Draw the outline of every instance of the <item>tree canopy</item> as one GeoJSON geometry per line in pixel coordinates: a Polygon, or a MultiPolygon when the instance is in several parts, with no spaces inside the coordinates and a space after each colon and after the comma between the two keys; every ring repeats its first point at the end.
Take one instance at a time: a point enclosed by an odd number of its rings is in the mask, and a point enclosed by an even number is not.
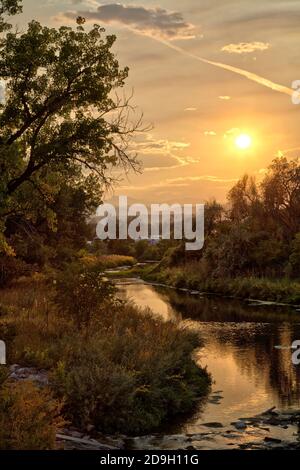
{"type": "MultiPolygon", "coordinates": [[[[121,69],[112,49],[116,36],[105,36],[104,29],[97,25],[86,31],[83,26],[84,22],[79,20],[73,27],[48,28],[35,21],[30,22],[26,31],[21,33],[12,30],[7,20],[7,15],[14,15],[21,10],[20,1],[0,0],[0,30],[2,34],[0,53],[0,82],[4,85],[5,95],[0,105],[0,222],[4,232],[7,218],[22,213],[23,217],[30,219],[34,211],[43,209],[49,213],[54,210],[51,204],[62,187],[54,183],[57,176],[62,174],[64,186],[93,188],[100,203],[101,196],[100,187],[111,182],[109,169],[120,165],[125,169],[137,166],[136,156],[128,151],[128,142],[141,123],[140,117],[131,119],[132,106],[124,95],[121,99],[116,92],[123,87],[128,74],[128,67],[121,69]]],[[[8,248],[3,241],[1,249],[8,248]]]]}

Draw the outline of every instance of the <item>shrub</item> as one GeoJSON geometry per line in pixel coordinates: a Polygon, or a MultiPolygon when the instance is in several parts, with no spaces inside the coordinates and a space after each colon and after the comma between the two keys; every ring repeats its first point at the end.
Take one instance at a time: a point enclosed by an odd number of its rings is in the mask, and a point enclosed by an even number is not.
{"type": "Polygon", "coordinates": [[[17,279],[22,276],[29,275],[32,271],[33,268],[20,259],[16,258],[12,256],[0,256],[0,287],[2,287],[9,284],[13,281],[17,279]]]}
{"type": "Polygon", "coordinates": [[[12,383],[5,381],[0,390],[0,450],[48,450],[55,449],[56,433],[65,423],[60,416],[61,404],[58,400],[54,399],[50,392],[46,390],[41,390],[29,382],[12,383]]]}
{"type": "Polygon", "coordinates": [[[79,328],[89,325],[93,316],[98,315],[115,302],[115,294],[116,290],[114,286],[102,273],[95,270],[87,269],[78,269],[78,267],[71,267],[63,272],[59,277],[57,283],[57,290],[55,298],[55,302],[61,310],[63,314],[67,313],[75,322],[79,328]]]}
{"type": "Polygon", "coordinates": [[[58,396],[65,399],[65,413],[77,426],[86,426],[90,421],[102,432],[120,432],[131,434],[147,432],[157,429],[166,419],[192,409],[196,399],[207,392],[210,380],[206,371],[197,367],[192,358],[192,352],[199,343],[199,338],[195,333],[182,329],[178,329],[177,325],[170,322],[162,323],[130,306],[122,306],[111,311],[98,322],[93,329],[96,333],[87,341],[78,345],[67,353],[54,372],[51,381],[58,396]]]}
{"type": "Polygon", "coordinates": [[[291,254],[289,260],[290,269],[292,277],[296,277],[300,278],[300,233],[298,233],[295,238],[292,244],[292,249],[291,254]]]}
{"type": "MultiPolygon", "coordinates": [[[[72,288],[67,290],[66,303],[61,299],[61,311],[57,311],[56,304],[47,301],[52,297],[53,284],[48,286],[38,283],[35,287],[33,299],[22,284],[1,291],[3,305],[13,305],[15,310],[0,321],[6,336],[13,336],[8,348],[9,362],[29,366],[48,369],[51,389],[58,399],[64,401],[64,415],[79,427],[91,423],[104,432],[144,433],[154,431],[169,418],[193,409],[196,399],[207,392],[210,380],[205,370],[197,367],[192,358],[192,351],[200,344],[197,334],[184,330],[171,322],[163,323],[147,312],[137,310],[134,306],[117,301],[113,294],[109,303],[100,304],[91,318],[89,327],[86,331],[77,327],[74,321],[61,313],[67,305],[69,315],[77,317],[76,305],[72,288]],[[10,332],[10,324],[13,328],[10,332]]],[[[89,302],[90,291],[85,291],[85,296],[82,302],[82,307],[89,302]]],[[[77,282],[78,277],[74,274],[73,281],[66,285],[73,286],[72,282],[77,282]]],[[[60,288],[64,294],[63,283],[57,287],[57,296],[60,288]]]]}

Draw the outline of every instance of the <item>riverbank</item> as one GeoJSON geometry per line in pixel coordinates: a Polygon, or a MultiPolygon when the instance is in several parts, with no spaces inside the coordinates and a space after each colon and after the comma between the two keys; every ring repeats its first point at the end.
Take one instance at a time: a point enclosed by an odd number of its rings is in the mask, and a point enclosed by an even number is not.
{"type": "Polygon", "coordinates": [[[300,411],[282,412],[273,408],[251,417],[243,418],[227,426],[220,422],[212,422],[204,423],[198,429],[196,433],[165,435],[164,436],[154,435],[135,438],[129,444],[134,449],[154,450],[158,448],[166,450],[193,450],[197,451],[202,450],[300,450],[299,433],[300,411]]]}
{"type": "Polygon", "coordinates": [[[207,399],[200,403],[198,408],[194,414],[180,421],[177,425],[165,428],[164,433],[147,435],[132,441],[133,448],[162,449],[186,449],[190,446],[198,450],[205,449],[251,449],[292,448],[297,445],[298,440],[296,416],[299,410],[299,399],[300,395],[299,380],[300,369],[292,363],[292,342],[300,337],[299,313],[295,309],[288,306],[256,304],[218,296],[204,296],[195,291],[192,295],[184,289],[168,288],[145,282],[137,278],[122,278],[117,283],[123,299],[130,298],[139,306],[148,305],[164,320],[171,319],[181,321],[186,327],[197,331],[203,342],[203,347],[195,357],[202,364],[206,365],[213,378],[212,390],[207,399]],[[253,419],[275,406],[277,415],[270,413],[270,422],[264,423],[266,416],[262,417],[260,424],[253,419]],[[294,415],[295,419],[293,423],[283,422],[289,415],[294,415]],[[238,424],[248,416],[246,426],[238,424]],[[238,429],[231,423],[237,423],[238,429]]]}
{"type": "Polygon", "coordinates": [[[162,284],[175,288],[186,289],[192,292],[196,292],[219,295],[245,300],[253,299],[264,302],[272,302],[300,306],[300,282],[287,279],[274,279],[251,277],[225,278],[204,278],[197,270],[195,266],[185,266],[169,268],[160,267],[159,264],[149,266],[135,267],[117,274],[121,276],[139,275],[144,281],[162,284]]]}
{"type": "MultiPolygon", "coordinates": [[[[155,450],[159,449],[170,450],[180,449],[185,450],[214,450],[229,449],[252,450],[289,450],[300,449],[299,434],[300,410],[277,410],[275,406],[254,416],[242,417],[228,425],[223,422],[214,421],[208,422],[203,421],[194,432],[154,433],[134,437],[122,434],[112,436],[98,432],[94,426],[90,425],[84,430],[69,425],[61,428],[56,434],[56,447],[65,450],[120,450],[124,449],[137,450],[155,450]]],[[[46,371],[23,367],[16,364],[9,368],[10,380],[23,383],[29,380],[37,384],[42,388],[49,384],[48,376],[46,371]]],[[[213,391],[210,396],[216,402],[220,400],[222,391],[213,391]]]]}
{"type": "MultiPolygon", "coordinates": [[[[160,322],[148,311],[136,308],[131,304],[114,300],[91,319],[87,328],[78,331],[77,322],[59,310],[55,303],[55,285],[27,280],[1,290],[0,321],[0,338],[7,343],[7,363],[42,371],[47,380],[44,384],[61,413],[62,419],[86,433],[90,426],[100,433],[123,433],[127,435],[142,434],[154,431],[177,416],[192,411],[200,398],[207,394],[211,380],[206,370],[196,365],[192,357],[193,351],[202,345],[198,335],[179,326],[173,322],[160,322]]],[[[1,372],[0,388],[5,387],[7,391],[12,384],[13,377],[6,377],[4,365],[1,372]]],[[[18,441],[15,445],[21,447],[41,448],[42,443],[33,442],[26,433],[26,443],[18,441]]],[[[10,408],[0,409],[1,418],[8,420],[16,405],[12,402],[10,408]]],[[[30,401],[29,391],[25,387],[22,391],[22,399],[30,401]]],[[[22,413],[26,411],[18,408],[21,420],[25,419],[22,413]]],[[[50,427],[55,427],[55,422],[47,423],[50,427]]],[[[25,416],[28,421],[26,426],[30,424],[30,416],[25,416]]],[[[39,398],[39,389],[35,387],[35,392],[39,398]]],[[[32,414],[36,406],[32,403],[32,414]]],[[[17,421],[16,425],[24,425],[17,421]]]]}

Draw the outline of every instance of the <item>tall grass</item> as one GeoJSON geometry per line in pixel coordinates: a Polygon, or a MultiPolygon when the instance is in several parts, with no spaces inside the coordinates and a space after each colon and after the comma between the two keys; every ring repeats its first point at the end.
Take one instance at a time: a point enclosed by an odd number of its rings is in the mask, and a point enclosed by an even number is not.
{"type": "Polygon", "coordinates": [[[210,277],[207,273],[201,262],[194,262],[177,267],[165,268],[146,273],[144,277],[150,280],[167,284],[179,288],[187,288],[193,290],[200,290],[204,292],[220,294],[227,296],[231,296],[243,299],[247,299],[251,298],[260,300],[282,302],[292,304],[300,304],[300,282],[296,280],[294,281],[287,278],[275,279],[252,277],[250,276],[231,278],[210,277]]]}
{"type": "Polygon", "coordinates": [[[198,367],[192,359],[193,350],[200,345],[199,337],[195,333],[181,328],[174,323],[162,323],[153,317],[150,312],[138,310],[133,305],[116,302],[94,317],[87,332],[78,329],[70,317],[66,318],[53,302],[54,287],[41,283],[37,283],[28,290],[28,285],[19,284],[1,291],[1,306],[5,310],[0,319],[0,337],[7,340],[9,362],[48,370],[53,394],[65,403],[63,410],[64,416],[77,426],[83,427],[92,422],[100,432],[109,433],[119,432],[130,434],[149,432],[156,429],[168,419],[192,409],[197,399],[206,394],[210,383],[210,378],[205,370],[198,367]]]}
{"type": "Polygon", "coordinates": [[[136,262],[135,258],[130,256],[118,255],[103,255],[99,256],[88,254],[84,254],[86,255],[80,258],[80,263],[85,266],[90,268],[99,266],[105,269],[111,269],[119,267],[128,266],[133,266],[136,262]]]}

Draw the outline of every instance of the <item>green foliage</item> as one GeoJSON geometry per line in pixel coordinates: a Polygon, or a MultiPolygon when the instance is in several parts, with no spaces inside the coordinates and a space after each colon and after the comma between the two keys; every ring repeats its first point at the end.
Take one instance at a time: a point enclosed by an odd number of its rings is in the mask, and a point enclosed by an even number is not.
{"type": "Polygon", "coordinates": [[[277,279],[273,279],[244,276],[229,277],[213,276],[207,274],[207,269],[204,262],[201,261],[175,267],[163,268],[158,271],[153,269],[152,272],[144,274],[144,278],[150,281],[154,281],[179,288],[186,288],[192,290],[198,290],[205,293],[218,294],[237,297],[243,299],[249,299],[249,298],[286,303],[296,305],[300,303],[300,283],[297,281],[292,281],[287,278],[277,279]]]}
{"type": "MultiPolygon", "coordinates": [[[[225,210],[213,200],[206,204],[205,217],[205,240],[204,249],[197,253],[187,253],[181,243],[164,253],[164,257],[157,270],[169,267],[181,267],[172,273],[172,282],[174,286],[183,287],[189,284],[196,288],[204,285],[206,277],[212,284],[215,279],[219,280],[221,286],[232,278],[267,278],[274,279],[274,286],[275,292],[273,297],[277,297],[276,279],[281,279],[287,276],[291,278],[299,278],[300,268],[299,262],[300,198],[300,164],[299,159],[289,161],[285,158],[277,158],[271,164],[265,177],[260,185],[256,183],[255,179],[245,175],[231,190],[228,195],[229,207],[225,210]],[[193,262],[197,263],[198,274],[194,269],[193,262]]],[[[285,292],[277,293],[280,298],[291,299],[296,297],[283,287],[285,292]]],[[[272,292],[267,289],[267,295],[272,297],[272,292]]]]}
{"type": "Polygon", "coordinates": [[[136,129],[140,127],[140,119],[133,123],[130,115],[132,108],[126,98],[120,99],[117,95],[117,90],[123,87],[128,74],[128,68],[121,69],[112,49],[116,36],[105,36],[103,28],[97,25],[86,32],[82,26],[54,28],[44,27],[36,21],[30,22],[27,29],[21,33],[11,31],[4,17],[20,11],[19,2],[14,0],[2,0],[0,4],[0,32],[5,31],[1,40],[0,57],[0,78],[5,84],[5,100],[0,106],[0,253],[14,254],[30,263],[37,263],[41,266],[52,264],[58,267],[65,261],[69,262],[74,259],[74,253],[85,244],[90,235],[86,222],[87,216],[100,203],[104,184],[109,184],[108,171],[114,166],[137,166],[135,156],[128,151],[128,141],[136,129]]]}
{"type": "Polygon", "coordinates": [[[124,306],[110,311],[97,324],[95,334],[84,344],[78,344],[79,349],[73,349],[59,364],[52,377],[54,389],[65,399],[67,416],[79,426],[92,423],[102,432],[140,433],[154,430],[169,417],[188,411],[193,405],[196,398],[207,393],[209,378],[206,371],[199,369],[191,358],[192,352],[200,342],[195,334],[178,328],[175,324],[158,322],[147,314],[143,316],[130,306],[124,306]]]}
{"type": "Polygon", "coordinates": [[[292,243],[292,248],[291,253],[289,259],[289,263],[290,273],[291,275],[300,279],[300,233],[296,234],[295,238],[292,243]]]}
{"type": "Polygon", "coordinates": [[[29,382],[11,383],[6,381],[0,385],[0,450],[50,450],[55,449],[56,434],[65,422],[60,416],[62,404],[57,400],[53,398],[52,394],[46,390],[41,390],[29,382]]]}
{"type": "Polygon", "coordinates": [[[84,250],[79,251],[79,260],[82,265],[88,268],[93,269],[93,268],[98,269],[111,269],[119,267],[132,266],[136,264],[136,260],[132,256],[116,255],[102,255],[98,256],[89,254],[84,250]]]}
{"type": "Polygon", "coordinates": [[[52,297],[50,285],[34,284],[34,302],[28,297],[28,285],[21,284],[1,291],[1,301],[6,305],[14,306],[14,312],[7,312],[7,317],[1,319],[0,325],[11,324],[14,329],[14,335],[9,342],[9,362],[48,369],[53,393],[65,402],[64,415],[79,427],[93,422],[102,432],[144,433],[155,429],[169,418],[193,409],[196,399],[206,394],[210,383],[210,378],[206,371],[197,366],[192,359],[192,351],[200,345],[199,336],[171,322],[162,323],[149,312],[137,310],[134,306],[118,302],[114,302],[102,309],[101,314],[92,317],[87,334],[58,312],[54,304],[45,300],[45,296],[52,297]]]}
{"type": "Polygon", "coordinates": [[[19,277],[30,274],[33,270],[32,266],[29,265],[20,259],[10,256],[0,256],[0,287],[8,284],[19,277]]]}
{"type": "Polygon", "coordinates": [[[93,316],[100,315],[112,305],[116,302],[115,297],[115,287],[100,271],[87,268],[82,269],[76,265],[70,265],[58,278],[56,288],[55,303],[58,305],[61,312],[70,316],[76,323],[79,328],[89,325],[93,316]]]}

